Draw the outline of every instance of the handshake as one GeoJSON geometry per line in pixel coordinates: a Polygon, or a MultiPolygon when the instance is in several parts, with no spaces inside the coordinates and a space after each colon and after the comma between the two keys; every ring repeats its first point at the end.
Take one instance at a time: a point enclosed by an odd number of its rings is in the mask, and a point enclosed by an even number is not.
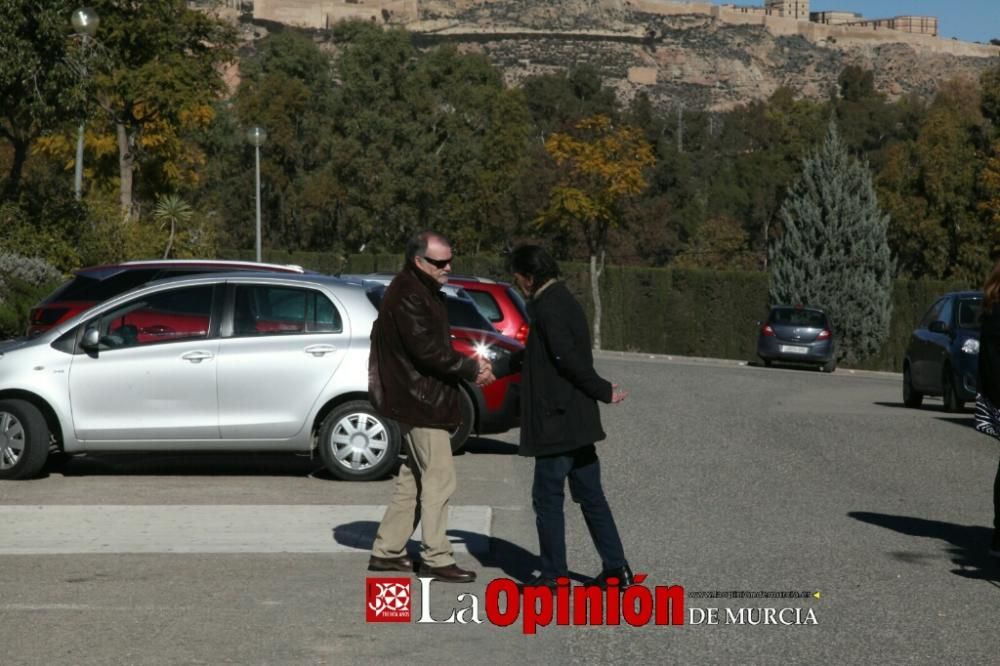
{"type": "Polygon", "coordinates": [[[476,380],[476,384],[480,386],[485,386],[496,380],[493,370],[492,363],[487,359],[483,357],[478,357],[479,371],[476,380]]]}

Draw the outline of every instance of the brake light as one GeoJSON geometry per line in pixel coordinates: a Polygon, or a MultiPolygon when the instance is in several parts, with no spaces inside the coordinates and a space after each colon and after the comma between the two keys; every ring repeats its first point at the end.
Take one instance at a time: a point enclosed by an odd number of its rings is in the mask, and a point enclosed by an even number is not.
{"type": "Polygon", "coordinates": [[[515,334],[515,339],[523,344],[526,344],[527,339],[529,331],[529,326],[526,324],[522,324],[518,329],[515,334]]]}
{"type": "Polygon", "coordinates": [[[829,339],[831,336],[831,331],[824,329],[818,334],[817,338],[818,340],[822,340],[829,339]]]}
{"type": "Polygon", "coordinates": [[[775,333],[772,327],[768,324],[764,324],[760,330],[761,334],[768,336],[775,336],[775,333]]]}

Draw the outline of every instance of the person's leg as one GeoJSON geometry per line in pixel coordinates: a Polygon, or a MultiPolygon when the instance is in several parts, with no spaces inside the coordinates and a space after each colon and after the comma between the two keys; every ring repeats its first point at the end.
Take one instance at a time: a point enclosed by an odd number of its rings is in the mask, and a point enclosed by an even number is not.
{"type": "Polygon", "coordinates": [[[565,496],[564,488],[566,476],[572,464],[572,455],[555,455],[536,458],[532,491],[532,504],[535,511],[541,562],[541,579],[553,579],[568,575],[565,538],[564,500],[565,496]]]}
{"type": "Polygon", "coordinates": [[[449,436],[445,430],[429,428],[414,428],[410,435],[412,457],[418,471],[420,496],[420,521],[422,532],[422,561],[425,566],[434,568],[445,567],[455,563],[450,542],[446,534],[449,500],[456,487],[456,478],[449,436]]]}
{"type": "Polygon", "coordinates": [[[600,465],[594,445],[574,451],[573,467],[569,472],[569,485],[572,499],[579,504],[593,542],[602,560],[602,569],[606,571],[626,567],[627,563],[618,530],[603,490],[600,475],[600,465]]]}
{"type": "Polygon", "coordinates": [[[996,557],[1000,557],[1000,464],[995,477],[993,492],[994,508],[994,530],[990,550],[990,554],[996,557]]]}
{"type": "Polygon", "coordinates": [[[406,461],[401,465],[392,496],[378,529],[372,551],[374,557],[393,559],[406,555],[406,544],[415,529],[418,492],[418,477],[419,471],[414,465],[414,457],[409,432],[404,437],[404,442],[409,450],[406,461]]]}

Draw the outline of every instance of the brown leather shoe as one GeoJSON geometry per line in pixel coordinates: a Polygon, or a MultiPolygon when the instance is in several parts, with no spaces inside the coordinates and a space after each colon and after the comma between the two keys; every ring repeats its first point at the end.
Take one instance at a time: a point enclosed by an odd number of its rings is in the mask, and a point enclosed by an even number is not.
{"type": "Polygon", "coordinates": [[[454,563],[443,567],[430,567],[425,564],[421,563],[418,571],[418,575],[424,577],[430,577],[437,581],[459,583],[464,583],[476,581],[476,574],[475,572],[462,569],[454,563]]]}
{"type": "Polygon", "coordinates": [[[372,555],[369,559],[368,570],[373,571],[398,571],[408,573],[412,573],[414,568],[414,563],[410,558],[404,555],[396,558],[383,558],[372,555]]]}

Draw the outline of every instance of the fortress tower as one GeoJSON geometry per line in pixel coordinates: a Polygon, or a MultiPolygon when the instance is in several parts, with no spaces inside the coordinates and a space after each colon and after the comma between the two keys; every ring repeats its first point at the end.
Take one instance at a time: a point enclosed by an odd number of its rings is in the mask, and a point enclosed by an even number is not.
{"type": "Polygon", "coordinates": [[[765,8],[773,11],[780,12],[780,16],[808,21],[810,17],[809,12],[809,0],[765,0],[765,8]]]}

